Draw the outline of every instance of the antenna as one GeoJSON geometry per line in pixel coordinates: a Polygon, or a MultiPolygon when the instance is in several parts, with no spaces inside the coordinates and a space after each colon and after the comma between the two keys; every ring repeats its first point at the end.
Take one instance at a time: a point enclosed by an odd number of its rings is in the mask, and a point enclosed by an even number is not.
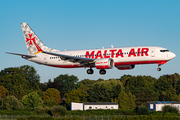
{"type": "Polygon", "coordinates": [[[102,48],[104,49],[103,45],[102,48]]]}
{"type": "Polygon", "coordinates": [[[111,47],[112,48],[114,48],[112,44],[111,47]]]}

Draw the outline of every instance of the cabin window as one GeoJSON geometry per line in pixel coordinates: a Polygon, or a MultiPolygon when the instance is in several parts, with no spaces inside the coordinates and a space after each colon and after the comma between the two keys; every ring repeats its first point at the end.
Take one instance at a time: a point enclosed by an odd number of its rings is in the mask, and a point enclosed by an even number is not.
{"type": "Polygon", "coordinates": [[[169,52],[169,50],[160,50],[160,52],[169,52]]]}

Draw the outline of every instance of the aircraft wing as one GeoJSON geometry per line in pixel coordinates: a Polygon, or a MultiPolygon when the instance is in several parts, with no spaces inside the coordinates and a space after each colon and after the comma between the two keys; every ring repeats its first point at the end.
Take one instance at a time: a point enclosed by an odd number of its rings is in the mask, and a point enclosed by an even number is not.
{"type": "Polygon", "coordinates": [[[94,63],[95,59],[88,58],[76,57],[68,55],[61,54],[49,52],[43,51],[41,52],[44,53],[52,55],[59,56],[62,60],[66,60],[71,62],[75,62],[73,63],[78,62],[81,64],[79,65],[87,65],[91,63],[94,63]]]}
{"type": "Polygon", "coordinates": [[[18,55],[19,56],[31,58],[34,57],[38,57],[34,55],[28,55],[15,53],[5,52],[8,54],[18,55]]]}

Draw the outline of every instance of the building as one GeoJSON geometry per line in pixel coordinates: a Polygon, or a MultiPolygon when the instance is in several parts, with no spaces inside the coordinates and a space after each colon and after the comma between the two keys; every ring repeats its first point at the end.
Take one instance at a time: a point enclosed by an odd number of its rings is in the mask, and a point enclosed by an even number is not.
{"type": "Polygon", "coordinates": [[[148,109],[151,111],[162,111],[162,107],[166,105],[173,106],[177,107],[180,111],[180,102],[176,102],[164,101],[154,101],[152,102],[148,102],[148,109]]]}
{"type": "Polygon", "coordinates": [[[71,105],[71,110],[81,110],[96,109],[118,109],[118,104],[116,103],[112,103],[106,102],[108,103],[96,103],[98,102],[92,103],[94,102],[86,103],[76,103],[72,102],[71,105]]]}

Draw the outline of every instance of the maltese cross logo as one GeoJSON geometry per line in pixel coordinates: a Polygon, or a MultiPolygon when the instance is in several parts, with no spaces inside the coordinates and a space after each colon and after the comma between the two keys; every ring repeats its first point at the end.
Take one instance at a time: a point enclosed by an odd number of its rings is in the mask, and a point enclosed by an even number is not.
{"type": "Polygon", "coordinates": [[[36,42],[35,38],[37,37],[33,37],[32,39],[33,32],[32,34],[28,34],[29,36],[29,38],[26,38],[26,42],[30,41],[29,42],[29,46],[34,44],[31,43],[33,42],[32,41],[35,43],[36,42]]]}
{"type": "Polygon", "coordinates": [[[26,44],[29,40],[29,46],[32,45],[33,47],[33,43],[35,43],[34,44],[38,51],[43,51],[36,42],[35,38],[37,37],[33,37],[32,39],[33,32],[32,34],[28,34],[29,36],[29,38],[26,38],[26,44]],[[33,42],[32,44],[32,40],[33,42]]]}

